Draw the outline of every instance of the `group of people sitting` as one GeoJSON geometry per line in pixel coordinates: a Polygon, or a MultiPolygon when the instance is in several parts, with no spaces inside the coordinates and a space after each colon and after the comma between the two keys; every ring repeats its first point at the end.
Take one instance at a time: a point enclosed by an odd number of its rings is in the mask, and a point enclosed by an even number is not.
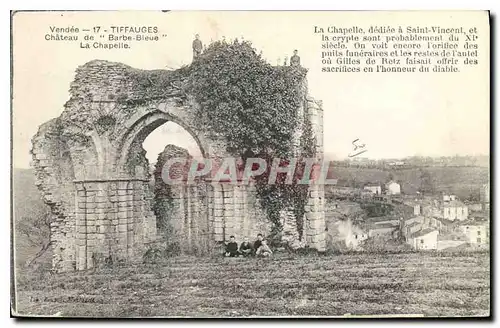
{"type": "Polygon", "coordinates": [[[235,240],[235,236],[230,236],[230,240],[227,244],[224,254],[225,257],[247,257],[252,256],[263,257],[267,257],[271,255],[272,251],[263,238],[262,234],[258,234],[257,239],[252,245],[246,237],[239,247],[237,242],[235,240]]]}

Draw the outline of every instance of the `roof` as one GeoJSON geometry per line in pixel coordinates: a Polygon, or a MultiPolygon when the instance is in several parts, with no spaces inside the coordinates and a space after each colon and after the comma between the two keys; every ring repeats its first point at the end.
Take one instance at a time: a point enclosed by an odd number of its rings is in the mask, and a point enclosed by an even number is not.
{"type": "Polygon", "coordinates": [[[414,233],[410,236],[413,238],[421,237],[433,232],[438,232],[437,230],[430,228],[428,228],[414,233]]]}
{"type": "Polygon", "coordinates": [[[381,185],[376,183],[368,183],[363,186],[365,187],[381,187],[381,185]]]}
{"type": "Polygon", "coordinates": [[[405,227],[411,228],[415,226],[423,224],[421,222],[415,221],[405,227]]]}
{"type": "Polygon", "coordinates": [[[489,226],[489,224],[488,220],[468,220],[460,223],[460,226],[489,226]]]}
{"type": "Polygon", "coordinates": [[[442,224],[447,225],[452,225],[457,223],[457,221],[453,221],[442,218],[437,217],[433,217],[433,219],[434,219],[441,222],[442,224]]]}
{"type": "Polygon", "coordinates": [[[401,185],[397,182],[392,180],[390,181],[385,184],[386,186],[392,184],[396,184],[401,185]]]}
{"type": "Polygon", "coordinates": [[[388,216],[371,217],[366,219],[367,222],[373,222],[390,221],[395,221],[393,220],[399,221],[399,219],[397,216],[391,215],[386,215],[388,216]]]}
{"type": "Polygon", "coordinates": [[[369,226],[369,230],[375,230],[384,229],[393,228],[397,228],[397,226],[389,223],[385,223],[381,224],[373,224],[369,226]]]}
{"type": "Polygon", "coordinates": [[[445,207],[465,207],[466,205],[462,202],[457,200],[453,200],[453,201],[444,202],[443,205],[445,207]]]}
{"type": "Polygon", "coordinates": [[[489,213],[479,212],[471,212],[473,213],[469,213],[469,217],[473,217],[476,221],[487,220],[490,218],[490,214],[489,213]]]}

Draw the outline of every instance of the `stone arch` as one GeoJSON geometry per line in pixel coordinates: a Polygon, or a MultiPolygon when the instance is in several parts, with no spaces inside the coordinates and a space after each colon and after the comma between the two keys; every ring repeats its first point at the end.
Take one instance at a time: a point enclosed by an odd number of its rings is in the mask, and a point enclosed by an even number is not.
{"type": "Polygon", "coordinates": [[[156,109],[149,111],[137,119],[133,119],[133,123],[126,124],[129,128],[117,144],[116,152],[116,165],[119,170],[125,166],[130,154],[131,146],[136,143],[142,144],[147,137],[149,135],[156,129],[165,123],[170,122],[174,122],[186,130],[194,139],[197,143],[203,157],[206,158],[208,157],[207,149],[209,149],[208,142],[203,137],[198,134],[187,124],[181,120],[181,119],[170,114],[156,109]]]}
{"type": "MultiPolygon", "coordinates": [[[[146,247],[157,238],[156,218],[151,208],[151,195],[148,178],[123,169],[129,157],[152,131],[165,122],[171,121],[183,127],[196,141],[204,157],[215,159],[229,157],[224,137],[196,125],[199,106],[192,95],[186,94],[184,88],[185,79],[175,72],[138,70],[123,64],[94,60],[78,68],[70,89],[71,95],[60,117],[45,124],[33,139],[33,163],[45,201],[53,205],[52,210],[60,219],[59,226],[73,233],[53,234],[54,248],[63,249],[59,261],[64,263],[55,268],[60,271],[82,270],[94,267],[101,257],[112,257],[116,260],[134,261],[141,260],[146,247]],[[61,156],[61,149],[66,153],[61,156]]],[[[196,202],[190,202],[189,197],[195,200],[199,192],[185,193],[189,203],[194,205],[187,213],[196,213],[205,217],[211,241],[222,242],[230,235],[252,234],[267,229],[254,219],[262,216],[256,201],[255,186],[243,186],[215,182],[211,184],[206,196],[208,206],[205,212],[196,209],[196,202]]],[[[324,191],[321,186],[312,186],[309,191],[309,199],[305,211],[305,233],[307,246],[324,251],[324,191]]],[[[322,105],[307,97],[307,90],[304,90],[304,100],[300,110],[301,116],[311,122],[317,153],[323,154],[322,105]]],[[[293,143],[300,147],[298,132],[293,143]]]]}
{"type": "MultiPolygon", "coordinates": [[[[189,108],[184,107],[180,108],[169,104],[161,104],[157,107],[141,108],[134,109],[134,114],[127,119],[116,134],[115,150],[116,150],[114,162],[117,168],[117,173],[123,172],[131,177],[140,178],[141,174],[136,171],[130,171],[128,165],[131,157],[137,150],[137,145],[142,145],[145,139],[156,129],[165,123],[172,122],[180,126],[193,137],[204,159],[217,155],[212,152],[224,142],[218,140],[214,140],[207,137],[204,131],[196,128],[193,120],[187,121],[192,118],[187,115],[189,108]],[[177,112],[183,114],[184,118],[177,116],[177,112]]],[[[213,197],[208,197],[212,192],[213,186],[203,181],[198,181],[194,184],[182,184],[168,187],[171,191],[172,212],[170,218],[172,225],[172,233],[168,236],[169,242],[179,241],[183,252],[203,254],[203,250],[208,248],[212,237],[209,232],[210,218],[208,211],[209,203],[213,203],[213,197]]],[[[157,200],[152,190],[145,190],[151,200],[157,200]]],[[[138,156],[145,158],[145,153],[138,156]]],[[[152,201],[150,209],[154,210],[152,201]]]]}

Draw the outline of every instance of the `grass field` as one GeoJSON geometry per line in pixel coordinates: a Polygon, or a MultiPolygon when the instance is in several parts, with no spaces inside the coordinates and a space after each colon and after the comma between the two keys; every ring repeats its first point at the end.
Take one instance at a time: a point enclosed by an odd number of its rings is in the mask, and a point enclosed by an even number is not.
{"type": "Polygon", "coordinates": [[[17,312],[22,315],[31,314],[73,316],[178,316],[198,317],[223,316],[325,316],[399,314],[415,314],[427,316],[488,316],[490,303],[490,282],[489,253],[463,254],[411,254],[362,254],[327,256],[292,256],[284,255],[269,259],[204,259],[183,257],[171,259],[160,265],[144,265],[100,270],[96,272],[86,272],[39,276],[34,276],[19,283],[17,287],[17,312]]]}

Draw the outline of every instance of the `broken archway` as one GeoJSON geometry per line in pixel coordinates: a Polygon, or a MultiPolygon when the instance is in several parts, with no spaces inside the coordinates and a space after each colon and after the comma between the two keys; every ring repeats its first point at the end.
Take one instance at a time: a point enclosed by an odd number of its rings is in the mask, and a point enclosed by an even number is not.
{"type": "MultiPolygon", "coordinates": [[[[42,125],[33,139],[33,161],[38,185],[44,200],[51,208],[53,215],[51,226],[51,239],[54,252],[53,266],[58,271],[84,270],[94,267],[100,260],[111,256],[117,260],[130,261],[140,260],[146,246],[156,238],[156,219],[152,210],[153,193],[149,186],[148,165],[142,145],[145,138],[155,129],[166,122],[172,121],[180,125],[192,135],[206,158],[222,158],[228,156],[223,137],[215,135],[196,124],[195,114],[197,105],[193,98],[182,91],[182,79],[173,71],[145,71],[134,69],[123,64],[96,60],[79,67],[70,88],[71,96],[61,116],[42,125]],[[162,89],[155,88],[155,81],[161,81],[162,89]]],[[[229,234],[243,235],[252,233],[253,223],[243,218],[258,215],[248,210],[245,204],[249,186],[212,184],[207,194],[208,212],[199,214],[206,218],[211,241],[225,241],[229,234]]],[[[321,186],[312,186],[306,212],[305,232],[308,246],[324,250],[324,234],[323,190],[321,186]]],[[[315,102],[304,95],[304,118],[311,121],[317,142],[316,148],[322,153],[322,110],[315,102]]]]}

